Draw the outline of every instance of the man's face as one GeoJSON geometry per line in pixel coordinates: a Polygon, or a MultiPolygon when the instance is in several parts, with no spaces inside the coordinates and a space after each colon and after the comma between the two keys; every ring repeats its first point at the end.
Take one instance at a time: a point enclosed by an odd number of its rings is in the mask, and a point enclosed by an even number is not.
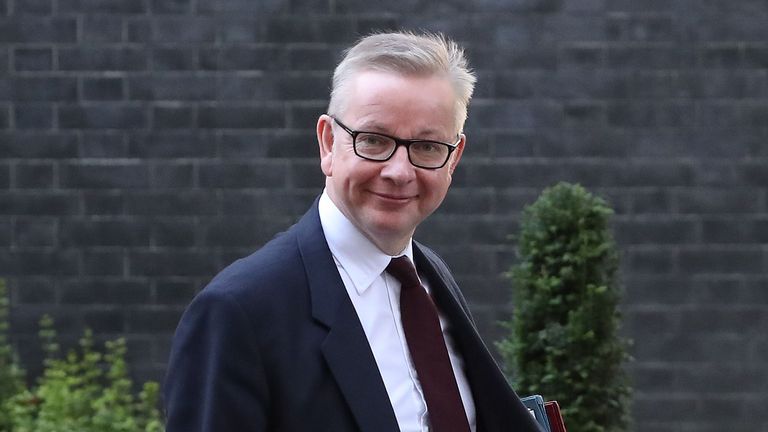
{"type": "MultiPolygon", "coordinates": [[[[321,166],[326,177],[326,188],[330,197],[348,219],[381,249],[390,254],[398,253],[404,247],[418,225],[441,204],[449,187],[453,171],[461,156],[465,139],[462,134],[459,144],[446,165],[439,169],[431,170],[415,167],[409,162],[406,148],[400,145],[390,160],[383,162],[366,161],[354,154],[352,137],[327,116],[321,116],[317,127],[321,154],[321,166]]],[[[378,132],[402,138],[421,138],[452,143],[456,143],[455,96],[449,81],[441,76],[407,77],[385,72],[364,71],[356,74],[346,88],[346,104],[343,112],[338,115],[339,120],[353,130],[378,132]]]]}

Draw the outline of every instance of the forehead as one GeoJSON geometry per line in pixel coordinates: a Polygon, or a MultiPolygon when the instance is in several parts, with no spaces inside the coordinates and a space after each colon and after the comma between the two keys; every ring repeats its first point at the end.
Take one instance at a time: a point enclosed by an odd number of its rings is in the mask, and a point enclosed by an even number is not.
{"type": "Polygon", "coordinates": [[[445,137],[453,135],[455,126],[456,100],[455,93],[448,78],[438,75],[402,75],[388,72],[372,71],[362,71],[353,76],[347,90],[344,117],[354,128],[394,133],[399,133],[403,136],[423,135],[445,137]]]}

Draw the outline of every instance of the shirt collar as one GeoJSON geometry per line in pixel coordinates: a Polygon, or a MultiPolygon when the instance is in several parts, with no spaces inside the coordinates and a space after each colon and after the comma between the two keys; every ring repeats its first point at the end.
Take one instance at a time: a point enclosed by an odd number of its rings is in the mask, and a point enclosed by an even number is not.
{"type": "MultiPolygon", "coordinates": [[[[330,250],[339,265],[346,271],[353,283],[358,294],[362,295],[383,272],[393,257],[383,252],[357,229],[338,208],[324,190],[319,201],[318,207],[321,224],[330,250]]],[[[412,241],[409,241],[405,249],[398,256],[406,255],[413,263],[413,254],[412,241]]]]}

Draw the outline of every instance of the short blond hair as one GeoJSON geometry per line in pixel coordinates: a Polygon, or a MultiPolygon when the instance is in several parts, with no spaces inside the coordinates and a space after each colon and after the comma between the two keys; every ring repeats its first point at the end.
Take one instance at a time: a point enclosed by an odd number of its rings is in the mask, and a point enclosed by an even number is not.
{"type": "Polygon", "coordinates": [[[352,79],[355,74],[367,70],[395,73],[406,76],[444,76],[450,81],[456,97],[456,120],[457,132],[461,132],[467,117],[467,111],[476,80],[474,73],[470,70],[463,50],[458,44],[439,33],[430,33],[396,32],[394,33],[376,33],[362,38],[353,46],[345,51],[344,57],[334,71],[331,95],[328,111],[330,115],[341,115],[345,106],[345,87],[352,79]]]}

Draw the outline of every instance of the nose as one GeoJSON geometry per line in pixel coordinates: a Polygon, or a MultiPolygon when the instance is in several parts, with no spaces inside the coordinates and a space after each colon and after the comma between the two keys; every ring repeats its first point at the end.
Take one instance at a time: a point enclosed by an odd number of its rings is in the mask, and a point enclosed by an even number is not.
{"type": "Polygon", "coordinates": [[[383,163],[384,166],[381,171],[381,176],[401,184],[412,180],[415,176],[415,167],[410,162],[408,155],[408,149],[404,146],[399,146],[389,160],[383,163]]]}

